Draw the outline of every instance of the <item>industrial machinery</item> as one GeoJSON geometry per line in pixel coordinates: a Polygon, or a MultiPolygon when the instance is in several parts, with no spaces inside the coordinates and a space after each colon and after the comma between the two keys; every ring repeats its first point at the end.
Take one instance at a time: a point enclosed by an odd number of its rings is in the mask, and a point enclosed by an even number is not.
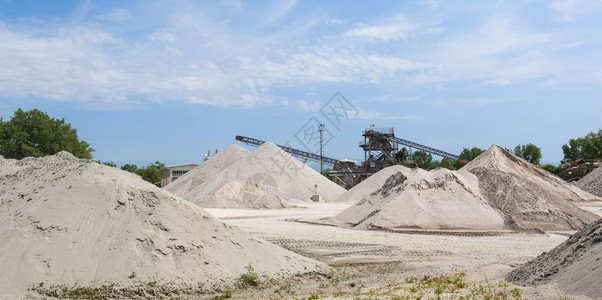
{"type": "MultiPolygon", "coordinates": [[[[424,151],[442,157],[456,160],[460,158],[456,155],[413,142],[396,137],[393,128],[383,129],[375,129],[372,124],[369,129],[364,130],[362,136],[365,138],[358,144],[364,151],[364,161],[358,166],[354,160],[329,158],[319,154],[303,151],[286,146],[278,145],[281,149],[304,162],[311,161],[333,166],[331,171],[325,175],[338,184],[346,188],[350,188],[382,169],[394,165],[402,165],[413,168],[418,166],[412,161],[412,150],[415,149],[424,151]]],[[[237,135],[235,139],[246,144],[257,147],[266,142],[256,139],[237,135]]]]}
{"type": "Polygon", "coordinates": [[[578,160],[568,161],[564,163],[559,167],[559,171],[557,175],[568,182],[576,181],[582,178],[590,172],[600,166],[600,162],[596,160],[586,160],[580,159],[578,160]]]}

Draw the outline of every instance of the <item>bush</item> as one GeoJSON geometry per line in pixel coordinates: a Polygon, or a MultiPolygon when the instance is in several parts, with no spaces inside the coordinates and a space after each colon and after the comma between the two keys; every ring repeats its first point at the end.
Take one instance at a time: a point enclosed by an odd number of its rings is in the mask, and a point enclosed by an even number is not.
{"type": "Polygon", "coordinates": [[[240,283],[242,287],[253,286],[257,286],[261,283],[260,282],[259,274],[255,272],[253,267],[250,263],[246,268],[246,272],[240,275],[239,280],[240,283]]]}

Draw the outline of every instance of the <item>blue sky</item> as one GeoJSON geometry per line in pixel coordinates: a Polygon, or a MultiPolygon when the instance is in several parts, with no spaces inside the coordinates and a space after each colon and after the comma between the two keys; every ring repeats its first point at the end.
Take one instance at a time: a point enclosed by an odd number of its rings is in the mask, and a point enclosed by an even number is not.
{"type": "Polygon", "coordinates": [[[237,134],[304,148],[295,135],[313,118],[325,124],[333,138],[326,146],[325,155],[337,158],[363,158],[358,144],[363,129],[374,123],[378,127],[394,127],[397,136],[456,154],[464,147],[500,145],[506,147],[532,142],[542,148],[544,161],[557,162],[562,158],[561,146],[569,140],[601,129],[602,53],[602,0],[526,1],[214,1],[70,1],[0,0],[0,117],[8,119],[17,108],[38,108],[57,118],[66,118],[95,149],[94,159],[124,163],[146,164],[156,160],[171,164],[199,161],[208,149],[220,149],[233,143],[237,134]],[[336,129],[319,111],[339,91],[355,109],[336,129]]]}

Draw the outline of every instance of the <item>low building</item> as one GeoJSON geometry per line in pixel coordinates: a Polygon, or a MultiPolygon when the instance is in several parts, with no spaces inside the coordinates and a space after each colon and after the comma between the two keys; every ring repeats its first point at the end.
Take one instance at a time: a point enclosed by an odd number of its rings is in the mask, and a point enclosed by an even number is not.
{"type": "Polygon", "coordinates": [[[174,181],[178,178],[199,165],[200,164],[196,164],[192,163],[190,164],[186,164],[167,166],[161,169],[162,176],[161,187],[163,187],[170,183],[174,181]]]}

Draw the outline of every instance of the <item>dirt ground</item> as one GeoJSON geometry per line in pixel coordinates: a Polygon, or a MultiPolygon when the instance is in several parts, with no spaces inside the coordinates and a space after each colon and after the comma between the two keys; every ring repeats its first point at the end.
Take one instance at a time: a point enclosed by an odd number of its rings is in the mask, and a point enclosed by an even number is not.
{"type": "MultiPolygon", "coordinates": [[[[303,207],[273,210],[206,209],[222,220],[246,231],[253,235],[267,240],[293,251],[329,264],[333,270],[332,274],[319,274],[278,282],[265,282],[256,288],[234,289],[218,296],[230,296],[235,299],[254,298],[275,298],[324,299],[330,298],[353,299],[436,299],[438,295],[442,299],[485,299],[490,295],[502,299],[519,298],[518,294],[524,299],[589,299],[575,295],[567,295],[552,284],[538,287],[521,287],[505,282],[504,277],[511,269],[562,243],[573,232],[559,232],[543,234],[533,234],[502,232],[389,232],[374,230],[358,230],[311,223],[333,216],[351,205],[347,203],[314,203],[303,207]],[[445,289],[441,282],[455,276],[462,276],[463,283],[452,289],[445,289]]],[[[582,203],[583,208],[602,215],[602,203],[582,203]]]]}

